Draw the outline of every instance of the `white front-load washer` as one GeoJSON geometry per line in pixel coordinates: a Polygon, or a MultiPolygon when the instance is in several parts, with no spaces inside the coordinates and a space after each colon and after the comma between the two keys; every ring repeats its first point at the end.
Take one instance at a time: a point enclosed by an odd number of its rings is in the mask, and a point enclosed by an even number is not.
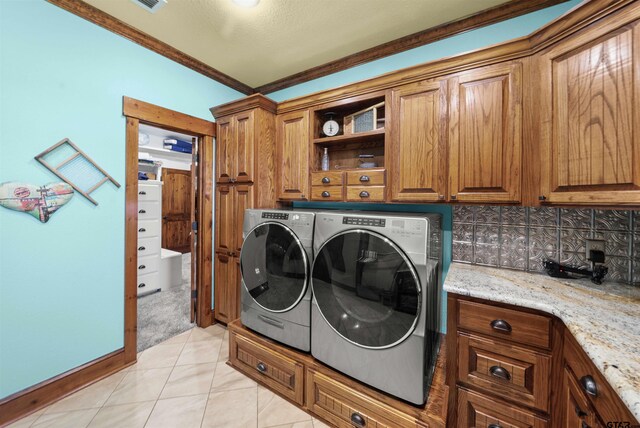
{"type": "Polygon", "coordinates": [[[312,261],[313,249],[312,250],[315,212],[269,209],[249,209],[245,211],[243,230],[243,242],[240,258],[241,276],[241,320],[243,325],[272,339],[306,352],[310,351],[310,310],[311,290],[309,285],[310,265],[312,261]]]}
{"type": "Polygon", "coordinates": [[[319,212],[316,216],[314,240],[314,260],[311,273],[313,298],[312,303],[311,353],[315,358],[336,369],[371,386],[412,403],[421,405],[426,402],[439,347],[440,299],[442,290],[441,279],[441,216],[437,214],[401,215],[386,213],[344,212],[319,212]]]}

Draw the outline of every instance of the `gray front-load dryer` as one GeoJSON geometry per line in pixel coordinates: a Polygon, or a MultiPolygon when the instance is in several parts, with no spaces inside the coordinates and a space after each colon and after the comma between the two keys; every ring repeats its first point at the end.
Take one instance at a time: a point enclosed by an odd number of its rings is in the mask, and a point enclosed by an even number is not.
{"type": "Polygon", "coordinates": [[[311,290],[309,285],[310,267],[313,252],[312,245],[315,213],[306,211],[277,210],[273,209],[249,209],[245,211],[243,230],[243,243],[240,258],[241,276],[241,321],[247,327],[275,340],[304,351],[310,351],[310,310],[311,290]]]}
{"type": "Polygon", "coordinates": [[[343,212],[319,212],[316,216],[314,240],[314,260],[312,270],[312,356],[336,369],[367,384],[412,403],[421,405],[426,401],[438,352],[441,284],[441,231],[439,214],[397,215],[386,213],[343,212]]]}

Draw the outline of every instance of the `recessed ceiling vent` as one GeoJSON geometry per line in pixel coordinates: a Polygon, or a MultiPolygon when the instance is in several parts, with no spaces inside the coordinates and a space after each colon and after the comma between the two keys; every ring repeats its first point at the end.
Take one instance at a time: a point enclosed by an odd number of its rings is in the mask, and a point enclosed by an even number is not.
{"type": "Polygon", "coordinates": [[[134,3],[146,10],[152,13],[154,13],[158,10],[162,8],[167,2],[167,0],[130,0],[134,3]]]}

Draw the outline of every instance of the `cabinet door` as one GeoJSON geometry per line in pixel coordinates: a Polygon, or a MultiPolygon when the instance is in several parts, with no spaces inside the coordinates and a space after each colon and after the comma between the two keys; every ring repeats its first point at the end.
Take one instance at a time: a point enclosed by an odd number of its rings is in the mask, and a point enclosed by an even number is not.
{"type": "Polygon", "coordinates": [[[309,159],[309,147],[311,143],[309,136],[309,111],[305,110],[282,114],[277,116],[277,126],[276,130],[277,140],[278,168],[278,187],[277,198],[284,200],[304,200],[308,199],[309,171],[308,165],[309,159]]]}
{"type": "Polygon", "coordinates": [[[522,64],[517,61],[477,69],[457,75],[451,79],[449,138],[450,152],[449,190],[451,199],[463,202],[519,202],[521,198],[522,138],[522,64]]]}
{"type": "Polygon", "coordinates": [[[214,268],[214,300],[215,318],[221,322],[228,323],[237,318],[238,311],[237,310],[238,302],[237,265],[234,258],[227,255],[218,253],[215,257],[214,268]]]}
{"type": "Polygon", "coordinates": [[[244,213],[247,208],[253,208],[252,191],[252,186],[248,185],[234,185],[233,215],[232,219],[233,225],[233,245],[232,250],[238,257],[240,253],[243,241],[243,227],[244,213]]]}
{"type": "Polygon", "coordinates": [[[233,186],[229,185],[218,185],[216,188],[215,213],[215,251],[220,253],[231,254],[236,248],[234,229],[235,230],[233,195],[233,186]]]}
{"type": "Polygon", "coordinates": [[[579,386],[573,375],[568,368],[564,368],[563,385],[561,398],[563,402],[563,421],[562,426],[566,428],[585,428],[590,427],[595,428],[599,426],[598,421],[584,393],[579,386]]]}
{"type": "Polygon", "coordinates": [[[458,422],[457,426],[460,428],[544,428],[548,427],[548,422],[533,413],[512,405],[500,402],[492,398],[487,397],[462,388],[458,387],[458,399],[457,408],[458,422]]]}
{"type": "Polygon", "coordinates": [[[392,91],[390,134],[390,149],[388,155],[391,161],[390,172],[391,198],[395,201],[437,201],[445,199],[446,173],[446,120],[447,106],[446,81],[426,81],[415,84],[407,85],[392,91]]]}
{"type": "Polygon", "coordinates": [[[216,121],[216,139],[215,143],[216,147],[216,181],[219,183],[227,183],[234,177],[233,166],[233,158],[235,157],[233,145],[234,136],[233,135],[233,117],[229,116],[220,118],[216,121]]]}
{"type": "Polygon", "coordinates": [[[640,110],[637,106],[640,95],[640,32],[637,21],[628,26],[612,19],[599,25],[587,33],[578,34],[560,43],[540,57],[541,81],[541,100],[543,156],[542,161],[542,197],[552,203],[593,204],[640,204],[640,110]]]}
{"type": "Polygon", "coordinates": [[[238,182],[253,182],[254,150],[254,110],[241,113],[234,115],[234,146],[233,169],[233,178],[238,182]]]}

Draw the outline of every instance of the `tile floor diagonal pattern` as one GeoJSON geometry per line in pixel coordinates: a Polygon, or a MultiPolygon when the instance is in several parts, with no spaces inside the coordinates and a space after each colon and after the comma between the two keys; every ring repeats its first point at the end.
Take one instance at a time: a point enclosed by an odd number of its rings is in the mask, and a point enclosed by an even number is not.
{"type": "Polygon", "coordinates": [[[101,428],[199,428],[318,428],[326,425],[225,364],[228,359],[228,334],[225,328],[219,325],[214,325],[204,329],[196,327],[139,353],[137,363],[81,390],[47,407],[12,424],[10,428],[101,428]]]}

